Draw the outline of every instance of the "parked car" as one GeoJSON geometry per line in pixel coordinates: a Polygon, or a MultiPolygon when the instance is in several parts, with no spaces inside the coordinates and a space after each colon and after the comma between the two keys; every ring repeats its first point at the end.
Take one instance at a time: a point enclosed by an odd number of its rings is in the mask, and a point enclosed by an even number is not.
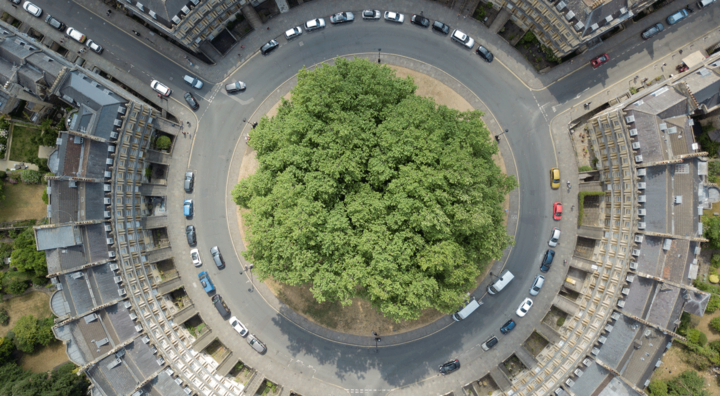
{"type": "Polygon", "coordinates": [[[525,299],[520,305],[516,313],[519,317],[524,317],[532,306],[533,306],[533,300],[530,298],[525,298],[525,299]]]}
{"type": "Polygon", "coordinates": [[[206,293],[209,293],[215,290],[215,288],[206,271],[201,271],[198,275],[201,285],[206,293]]]}
{"type": "Polygon", "coordinates": [[[561,232],[558,228],[553,228],[549,242],[549,246],[553,247],[557,246],[561,232]]]}
{"type": "Polygon", "coordinates": [[[218,246],[213,246],[210,250],[213,260],[218,268],[219,269],[223,269],[225,268],[225,264],[221,254],[219,250],[218,246]]]}
{"type": "Polygon", "coordinates": [[[202,81],[195,77],[188,75],[183,76],[183,80],[194,88],[199,89],[201,89],[204,85],[202,81]]]}
{"type": "Polygon", "coordinates": [[[190,250],[190,253],[193,264],[195,267],[199,267],[203,264],[202,263],[199,253],[199,250],[197,248],[190,250]]]}
{"type": "Polygon", "coordinates": [[[48,14],[45,20],[45,22],[54,28],[62,31],[65,26],[65,24],[48,14]]]}
{"type": "Polygon", "coordinates": [[[71,27],[66,30],[67,35],[80,43],[84,43],[86,39],[86,36],[80,32],[71,27]]]}
{"type": "Polygon", "coordinates": [[[251,347],[259,353],[263,354],[264,353],[265,353],[267,349],[264,343],[263,343],[255,336],[253,334],[249,334],[246,340],[251,347]]]}
{"type": "Polygon", "coordinates": [[[26,1],[23,5],[23,7],[27,12],[36,17],[40,17],[42,14],[42,9],[32,3],[28,1],[26,1]]]}
{"type": "Polygon", "coordinates": [[[552,264],[555,255],[555,251],[551,249],[548,249],[542,259],[541,264],[540,271],[543,272],[548,272],[552,264]]]}
{"type": "Polygon", "coordinates": [[[658,34],[664,30],[664,26],[662,23],[658,23],[645,30],[641,35],[642,38],[646,40],[649,39],[658,34]]]}
{"type": "Polygon", "coordinates": [[[191,171],[187,171],[185,174],[184,183],[184,187],[185,191],[189,193],[193,191],[194,185],[194,173],[191,171]]]}
{"type": "Polygon", "coordinates": [[[697,3],[698,10],[708,6],[716,1],[717,0],[702,0],[697,3]]]}
{"type": "Polygon", "coordinates": [[[363,10],[362,15],[363,19],[372,20],[376,20],[380,19],[382,13],[378,10],[363,10]]]}
{"type": "Polygon", "coordinates": [[[551,188],[556,189],[560,187],[560,173],[559,168],[551,168],[550,170],[550,174],[551,188]]]}
{"type": "Polygon", "coordinates": [[[224,317],[229,316],[231,312],[230,311],[220,294],[215,294],[212,298],[211,300],[213,304],[216,308],[222,317],[224,317]]]}
{"type": "Polygon", "coordinates": [[[305,27],[306,31],[310,32],[311,31],[320,29],[325,27],[325,22],[323,18],[318,18],[307,21],[305,24],[305,27]]]}
{"type": "Polygon", "coordinates": [[[186,199],[184,202],[184,215],[187,217],[189,217],[193,215],[193,201],[190,199],[186,199]]]}
{"type": "Polygon", "coordinates": [[[385,20],[398,23],[403,23],[404,21],[404,16],[405,15],[390,11],[385,11],[384,16],[385,20]]]}
{"type": "Polygon", "coordinates": [[[232,93],[236,92],[243,91],[247,88],[245,83],[241,81],[237,81],[226,85],[225,88],[227,93],[232,93]]]}
{"type": "Polygon", "coordinates": [[[453,372],[458,370],[461,366],[459,360],[455,359],[440,365],[439,370],[442,376],[453,372]]]}
{"type": "Polygon", "coordinates": [[[561,220],[562,216],[562,203],[560,202],[555,202],[553,205],[553,219],[556,220],[561,220]]]}
{"type": "Polygon", "coordinates": [[[488,49],[481,45],[479,45],[476,51],[477,54],[487,62],[489,63],[493,61],[494,57],[492,53],[488,49]]]}
{"type": "Polygon", "coordinates": [[[354,21],[354,14],[351,12],[340,12],[329,17],[330,21],[332,24],[336,24],[350,22],[354,21]]]}
{"type": "Polygon", "coordinates": [[[89,48],[93,51],[99,54],[102,54],[103,50],[103,48],[95,42],[94,41],[89,39],[88,41],[87,39],[86,46],[89,48]]]}
{"type": "Polygon", "coordinates": [[[603,54],[591,60],[591,64],[593,68],[596,68],[608,62],[609,58],[608,54],[603,54]]]}
{"type": "Polygon", "coordinates": [[[183,96],[187,104],[194,110],[200,109],[199,108],[199,104],[194,97],[190,92],[185,92],[183,96]]]}
{"type": "Polygon", "coordinates": [[[285,34],[286,39],[289,40],[299,36],[302,34],[302,29],[299,25],[295,27],[286,31],[285,34]]]}
{"type": "Polygon", "coordinates": [[[195,228],[193,225],[190,225],[186,226],[186,235],[188,243],[188,244],[192,246],[196,244],[196,235],[195,228]]]}
{"type": "Polygon", "coordinates": [[[460,43],[466,47],[471,49],[474,45],[474,39],[473,39],[464,33],[456,29],[452,32],[451,38],[455,41],[460,43]]]}
{"type": "Polygon", "coordinates": [[[423,16],[415,14],[413,14],[411,18],[411,23],[412,23],[419,26],[424,28],[428,28],[430,25],[430,21],[426,18],[423,16]]]}
{"type": "Polygon", "coordinates": [[[688,11],[686,9],[682,9],[667,17],[666,21],[668,25],[673,25],[688,17],[689,15],[688,11]]]}
{"type": "Polygon", "coordinates": [[[514,320],[511,319],[505,323],[501,328],[500,330],[502,334],[507,334],[511,331],[516,327],[516,322],[515,324],[514,320]]]}
{"type": "Polygon", "coordinates": [[[150,85],[152,89],[164,96],[169,96],[172,92],[172,90],[168,87],[156,80],[153,80],[150,85]]]}
{"type": "Polygon", "coordinates": [[[268,42],[262,46],[260,50],[262,55],[266,55],[279,47],[279,45],[277,41],[273,39],[268,42]]]}
{"type": "Polygon", "coordinates": [[[496,337],[493,335],[481,345],[482,349],[486,351],[487,351],[496,345],[497,345],[498,341],[497,337],[496,337]]]}
{"type": "Polygon", "coordinates": [[[235,330],[243,337],[247,335],[248,331],[247,327],[242,324],[237,318],[237,317],[234,316],[230,318],[229,322],[233,328],[235,330]]]}
{"type": "Polygon", "coordinates": [[[529,292],[531,296],[532,295],[535,296],[539,294],[539,292],[544,284],[544,280],[545,280],[544,276],[538,274],[535,278],[529,292]]]}
{"type": "Polygon", "coordinates": [[[446,35],[448,34],[450,30],[450,26],[445,24],[442,22],[438,21],[434,21],[432,25],[432,29],[436,31],[446,35]]]}

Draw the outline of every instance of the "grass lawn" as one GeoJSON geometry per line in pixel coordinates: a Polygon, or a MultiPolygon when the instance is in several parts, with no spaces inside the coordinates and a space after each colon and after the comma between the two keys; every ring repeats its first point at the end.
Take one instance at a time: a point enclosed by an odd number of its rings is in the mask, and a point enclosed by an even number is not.
{"type": "Polygon", "coordinates": [[[5,196],[5,200],[0,202],[0,222],[20,220],[39,219],[46,217],[47,213],[47,206],[42,200],[42,194],[47,185],[42,184],[25,184],[20,182],[14,185],[7,183],[3,183],[3,189],[5,196]]]}
{"type": "Polygon", "coordinates": [[[19,296],[0,303],[0,307],[5,308],[10,316],[10,321],[8,326],[0,326],[0,337],[4,337],[8,331],[12,329],[18,319],[23,316],[31,314],[38,318],[44,318],[52,316],[49,305],[49,296],[41,292],[35,292],[19,296]]]}
{"type": "Polygon", "coordinates": [[[35,353],[31,354],[24,354],[21,359],[20,364],[23,369],[27,369],[35,373],[42,373],[50,370],[69,361],[65,346],[59,340],[47,346],[37,349],[35,353]]]}
{"type": "Polygon", "coordinates": [[[9,160],[14,161],[27,162],[32,158],[36,157],[38,153],[39,145],[36,145],[31,142],[31,138],[36,135],[41,135],[40,129],[33,127],[28,127],[23,125],[15,124],[12,127],[12,139],[10,149],[10,155],[9,160]]]}

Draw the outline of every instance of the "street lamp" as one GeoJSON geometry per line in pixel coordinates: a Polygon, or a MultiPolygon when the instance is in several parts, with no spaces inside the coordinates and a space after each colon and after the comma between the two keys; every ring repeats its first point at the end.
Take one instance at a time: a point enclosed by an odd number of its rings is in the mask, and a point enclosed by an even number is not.
{"type": "Polygon", "coordinates": [[[500,141],[500,136],[501,136],[509,132],[509,129],[505,129],[503,133],[500,134],[495,136],[496,141],[499,143],[500,141]]]}
{"type": "Polygon", "coordinates": [[[381,338],[379,337],[375,337],[376,345],[376,353],[378,353],[378,342],[382,341],[381,340],[381,338]]]}
{"type": "Polygon", "coordinates": [[[378,51],[378,64],[382,63],[381,62],[380,57],[381,52],[381,48],[379,48],[378,51]]]}

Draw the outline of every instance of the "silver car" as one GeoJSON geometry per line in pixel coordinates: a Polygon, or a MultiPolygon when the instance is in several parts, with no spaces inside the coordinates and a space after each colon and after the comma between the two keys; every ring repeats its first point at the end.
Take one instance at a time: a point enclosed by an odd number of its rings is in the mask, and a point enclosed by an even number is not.
{"type": "Polygon", "coordinates": [[[308,32],[311,31],[323,28],[325,27],[325,22],[323,18],[317,18],[307,21],[305,24],[305,28],[308,32]]]}
{"type": "Polygon", "coordinates": [[[364,10],[362,13],[362,18],[368,20],[377,20],[381,18],[381,12],[378,10],[364,10]]]}
{"type": "Polygon", "coordinates": [[[40,17],[42,14],[42,9],[32,3],[28,1],[26,1],[23,5],[23,7],[27,12],[36,17],[40,17]]]}
{"type": "Polygon", "coordinates": [[[265,353],[267,349],[265,345],[255,336],[253,334],[249,334],[246,340],[251,347],[259,353],[263,354],[264,353],[265,353]]]}
{"type": "Polygon", "coordinates": [[[545,279],[544,276],[538,274],[535,278],[529,292],[531,296],[532,295],[535,296],[539,294],[539,292],[544,284],[545,279]]]}
{"type": "Polygon", "coordinates": [[[103,48],[92,40],[88,39],[86,42],[86,46],[95,52],[99,54],[100,54],[103,52],[103,48]]]}
{"type": "Polygon", "coordinates": [[[299,25],[295,27],[286,31],[285,34],[286,39],[289,40],[296,37],[300,36],[302,33],[302,29],[299,25]]]}
{"type": "Polygon", "coordinates": [[[341,12],[330,16],[330,21],[332,24],[336,24],[348,22],[352,22],[354,19],[354,14],[351,12],[341,12]]]}
{"type": "Polygon", "coordinates": [[[462,44],[468,48],[472,48],[474,45],[474,39],[473,39],[461,31],[457,30],[454,30],[451,36],[452,39],[462,44]]]}
{"type": "Polygon", "coordinates": [[[384,16],[385,20],[393,22],[402,23],[404,22],[404,16],[405,15],[390,11],[385,11],[384,16]]]}

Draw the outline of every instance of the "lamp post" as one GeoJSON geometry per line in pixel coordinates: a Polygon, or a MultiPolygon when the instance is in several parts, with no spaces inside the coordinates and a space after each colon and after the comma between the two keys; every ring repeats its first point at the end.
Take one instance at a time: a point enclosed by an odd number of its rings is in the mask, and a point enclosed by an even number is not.
{"type": "Polygon", "coordinates": [[[501,136],[509,132],[509,129],[505,129],[503,133],[500,134],[495,136],[496,141],[499,143],[500,141],[500,136],[501,136]]]}
{"type": "Polygon", "coordinates": [[[381,62],[380,57],[381,52],[381,48],[379,48],[378,51],[378,64],[382,63],[381,62]]]}
{"type": "Polygon", "coordinates": [[[376,345],[376,353],[378,353],[378,342],[382,341],[381,340],[381,338],[379,337],[375,337],[376,345]]]}

